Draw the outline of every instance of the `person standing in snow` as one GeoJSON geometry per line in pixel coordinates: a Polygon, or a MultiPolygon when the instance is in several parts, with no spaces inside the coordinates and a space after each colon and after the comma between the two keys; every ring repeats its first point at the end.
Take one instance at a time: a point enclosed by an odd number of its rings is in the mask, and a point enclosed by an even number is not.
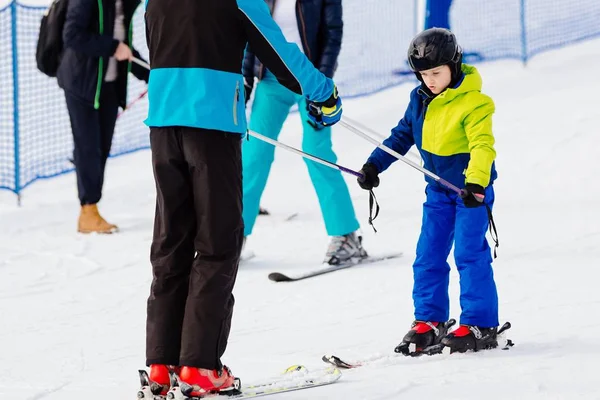
{"type": "MultiPolygon", "coordinates": [[[[408,63],[422,84],[411,92],[410,101],[404,116],[384,144],[404,156],[414,144],[420,152],[426,168],[463,190],[460,196],[427,176],[426,199],[423,208],[423,223],[413,266],[414,278],[413,298],[415,309],[415,320],[411,329],[396,350],[406,354],[411,343],[420,351],[439,342],[458,352],[497,346],[498,310],[498,297],[491,264],[492,258],[486,235],[495,198],[493,184],[496,177],[494,139],[492,131],[492,115],[496,109],[492,99],[481,92],[482,79],[476,68],[462,63],[462,50],[452,32],[441,28],[432,28],[419,33],[410,44],[408,52],[408,63]],[[460,275],[460,302],[461,308],[460,327],[448,333],[449,303],[448,290],[450,269],[447,259],[454,241],[454,258],[460,275]]],[[[368,191],[380,184],[379,175],[397,159],[377,147],[360,170],[364,177],[357,178],[360,187],[368,191]]]]}
{"type": "Polygon", "coordinates": [[[69,0],[63,32],[64,51],[57,73],[58,85],[64,90],[74,141],[74,151],[73,158],[76,174],[79,199],[81,207],[78,223],[78,233],[112,233],[118,230],[116,225],[107,222],[99,213],[97,205],[101,198],[104,180],[105,167],[110,151],[119,107],[126,109],[128,74],[130,70],[138,79],[148,82],[149,70],[131,62],[133,57],[142,58],[132,46],[132,19],[135,11],[140,4],[140,0],[69,0]]]}
{"type": "MultiPolygon", "coordinates": [[[[306,99],[277,82],[271,71],[266,68],[251,47],[245,56],[243,68],[247,102],[253,89],[255,77],[258,81],[252,106],[249,129],[276,140],[293,105],[297,104],[303,125],[303,151],[334,163],[337,158],[332,148],[332,128],[314,125],[308,116],[306,99]]],[[[288,41],[295,43],[319,70],[330,78],[334,76],[341,47],[343,31],[342,0],[266,0],[274,19],[282,29],[288,41]]],[[[309,175],[317,195],[327,233],[332,238],[324,259],[326,263],[337,264],[352,258],[363,258],[368,255],[362,246],[362,238],[356,234],[359,225],[348,189],[340,171],[332,169],[309,160],[305,160],[309,175]]],[[[242,146],[244,180],[243,191],[245,238],[251,234],[260,208],[260,200],[266,185],[274,157],[275,148],[269,144],[254,138],[249,138],[242,146]]]]}
{"type": "Polygon", "coordinates": [[[341,118],[342,104],[333,81],[317,70],[295,45],[287,42],[262,0],[180,0],[175,8],[169,0],[148,0],[146,11],[146,26],[150,58],[149,109],[146,123],[150,128],[150,140],[157,199],[151,257],[153,277],[147,308],[146,364],[150,367],[149,377],[160,395],[169,390],[169,366],[174,366],[182,381],[194,387],[192,397],[215,391],[227,391],[236,381],[229,369],[222,364],[221,358],[225,351],[230,331],[234,301],[233,292],[243,240],[241,142],[247,128],[244,106],[245,92],[241,67],[247,42],[275,75],[280,83],[296,94],[306,97],[314,106],[315,112],[309,116],[316,125],[333,125],[341,118]]]}

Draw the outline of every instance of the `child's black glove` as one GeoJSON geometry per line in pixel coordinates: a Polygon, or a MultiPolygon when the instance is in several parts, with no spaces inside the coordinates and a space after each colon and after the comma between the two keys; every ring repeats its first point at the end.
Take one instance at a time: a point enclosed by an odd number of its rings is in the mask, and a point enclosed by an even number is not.
{"type": "Polygon", "coordinates": [[[379,187],[380,180],[378,176],[379,172],[374,164],[370,163],[366,163],[359,172],[363,175],[357,178],[357,181],[360,187],[365,190],[371,190],[375,187],[379,187]]]}
{"type": "Polygon", "coordinates": [[[465,207],[470,208],[478,207],[484,204],[485,194],[485,190],[481,185],[475,184],[467,183],[461,194],[465,207]]]}

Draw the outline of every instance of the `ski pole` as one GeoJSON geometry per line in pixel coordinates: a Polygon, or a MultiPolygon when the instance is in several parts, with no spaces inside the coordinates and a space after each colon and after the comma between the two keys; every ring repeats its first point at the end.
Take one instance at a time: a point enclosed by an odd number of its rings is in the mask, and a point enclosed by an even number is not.
{"type": "Polygon", "coordinates": [[[147,95],[148,90],[146,89],[141,93],[133,100],[128,104],[127,105],[125,109],[121,111],[117,114],[117,118],[118,118],[127,110],[137,102],[143,98],[147,95]]]}
{"type": "Polygon", "coordinates": [[[449,182],[417,164],[391,149],[354,126],[342,120],[338,123],[347,129],[366,140],[372,143],[382,150],[396,158],[421,172],[427,176],[435,180],[435,181],[460,195],[462,194],[462,190],[449,182]]]}
{"type": "Polygon", "coordinates": [[[349,118],[351,117],[343,116],[344,120],[348,123],[351,124],[364,132],[367,132],[374,136],[375,136],[383,140],[387,138],[374,130],[368,127],[356,120],[349,118]]]}
{"type": "MultiPolygon", "coordinates": [[[[348,116],[344,116],[344,120],[348,123],[353,125],[355,127],[380,139],[381,140],[385,140],[387,136],[385,136],[371,128],[363,124],[356,120],[352,119],[348,116]]],[[[420,153],[419,155],[415,154],[408,153],[403,157],[407,158],[417,164],[421,162],[420,153]]]]}
{"type": "Polygon", "coordinates": [[[131,60],[131,61],[136,63],[141,66],[149,70],[151,69],[149,64],[140,59],[133,57],[131,60]]]}
{"type": "MultiPolygon", "coordinates": [[[[274,140],[254,131],[248,130],[248,134],[257,138],[276,147],[279,147],[301,156],[308,159],[334,169],[347,173],[356,177],[363,177],[363,174],[346,167],[336,164],[310,154],[278,141],[274,140]]],[[[369,217],[368,221],[375,232],[377,232],[373,224],[374,219],[378,216],[380,208],[372,190],[369,190],[370,197],[369,198],[369,217]],[[373,215],[373,209],[375,206],[375,215],[373,215]]]]}
{"type": "MultiPolygon", "coordinates": [[[[122,115],[124,111],[140,100],[146,96],[148,90],[146,88],[146,90],[142,92],[139,96],[128,104],[124,110],[118,113],[117,118],[118,118],[122,115]]],[[[150,70],[150,65],[142,60],[135,57],[133,57],[131,61],[136,63],[141,66],[149,70],[150,70]]]]}
{"type": "MultiPolygon", "coordinates": [[[[339,124],[340,124],[352,132],[374,144],[379,148],[401,161],[402,161],[433,179],[440,184],[455,192],[460,196],[463,197],[464,191],[442,178],[438,176],[408,159],[397,152],[384,145],[354,126],[340,119],[339,124]]],[[[494,252],[494,259],[497,255],[495,250],[499,247],[499,243],[497,231],[490,206],[485,204],[488,213],[489,227],[490,234],[495,243],[494,252]]],[[[484,200],[475,197],[478,201],[482,202],[484,200]]]]}
{"type": "Polygon", "coordinates": [[[248,132],[250,135],[255,137],[276,147],[280,147],[306,158],[331,168],[340,170],[341,172],[345,172],[352,175],[356,177],[360,177],[364,176],[361,173],[345,167],[325,160],[321,158],[317,157],[273,139],[267,137],[254,131],[248,130],[248,132]]]}

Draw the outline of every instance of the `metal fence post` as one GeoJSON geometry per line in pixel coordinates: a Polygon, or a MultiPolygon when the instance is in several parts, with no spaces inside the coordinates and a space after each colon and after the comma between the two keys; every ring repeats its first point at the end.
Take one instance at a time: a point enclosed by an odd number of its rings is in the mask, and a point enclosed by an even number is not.
{"type": "Polygon", "coordinates": [[[18,61],[17,21],[18,8],[17,4],[17,0],[11,0],[11,27],[12,49],[12,64],[13,86],[13,122],[14,144],[14,150],[15,192],[17,195],[17,200],[19,207],[21,204],[20,169],[19,125],[19,84],[18,61]]]}
{"type": "Polygon", "coordinates": [[[526,14],[526,0],[521,0],[520,8],[521,36],[521,58],[524,65],[528,64],[527,63],[528,57],[527,35],[526,14]]]}

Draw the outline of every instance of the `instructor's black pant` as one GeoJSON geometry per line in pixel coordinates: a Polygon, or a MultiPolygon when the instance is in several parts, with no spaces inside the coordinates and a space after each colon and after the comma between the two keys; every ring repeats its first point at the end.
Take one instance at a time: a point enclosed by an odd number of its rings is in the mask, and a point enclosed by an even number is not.
{"type": "Polygon", "coordinates": [[[243,240],[241,151],[241,135],[209,130],[180,127],[162,128],[151,128],[150,136],[152,159],[157,195],[153,243],[151,249],[151,261],[153,269],[153,278],[147,311],[146,365],[159,364],[188,366],[219,370],[222,366],[220,359],[226,349],[231,323],[234,301],[233,292],[243,240]]]}
{"type": "Polygon", "coordinates": [[[104,82],[101,89],[100,106],[96,111],[92,105],[88,104],[69,94],[65,94],[70,119],[74,142],[73,160],[75,164],[79,199],[81,205],[98,203],[102,195],[105,167],[110,152],[118,111],[119,103],[117,91],[117,86],[115,82],[104,82]]]}

